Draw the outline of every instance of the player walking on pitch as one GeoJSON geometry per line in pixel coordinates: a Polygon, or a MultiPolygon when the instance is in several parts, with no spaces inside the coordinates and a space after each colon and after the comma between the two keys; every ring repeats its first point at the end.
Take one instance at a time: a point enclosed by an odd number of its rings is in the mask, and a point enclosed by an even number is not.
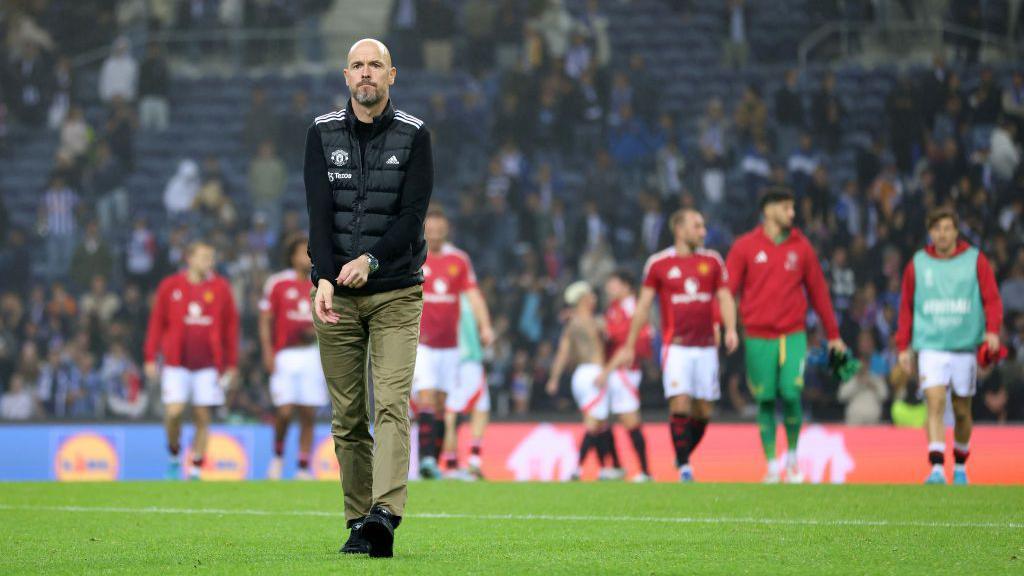
{"type": "Polygon", "coordinates": [[[631,362],[635,344],[647,322],[654,298],[658,297],[663,337],[662,367],[664,392],[669,404],[671,434],[681,481],[688,482],[695,480],[689,459],[704,436],[712,413],[713,403],[720,398],[718,349],[716,343],[716,303],[725,329],[725,347],[730,354],[738,347],[735,301],[728,289],[726,268],[719,254],[703,247],[707,231],[703,216],[695,210],[683,209],[672,215],[670,224],[675,240],[674,245],[650,257],[645,266],[643,285],[627,341],[611,364],[616,365],[631,362]]]}
{"type": "Polygon", "coordinates": [[[983,344],[982,355],[996,355],[1000,348],[999,332],[1003,313],[1002,304],[992,267],[986,257],[978,250],[959,238],[957,214],[950,208],[942,207],[934,210],[926,217],[931,245],[917,252],[904,270],[896,344],[899,351],[899,363],[908,374],[912,372],[912,350],[917,352],[919,383],[926,399],[928,414],[928,454],[931,471],[925,483],[945,484],[945,414],[947,390],[951,390],[954,418],[954,484],[967,484],[966,464],[972,427],[971,403],[976,391],[978,347],[983,344]]]}
{"type": "Polygon", "coordinates": [[[328,402],[325,378],[320,364],[309,294],[314,286],[309,278],[311,262],[307,252],[307,240],[302,236],[288,241],[285,254],[289,268],[273,275],[267,279],[260,305],[259,333],[265,367],[270,375],[270,388],[272,401],[276,409],[274,432],[274,454],[267,477],[276,481],[282,477],[284,444],[292,416],[297,412],[300,428],[297,479],[312,479],[309,466],[313,437],[313,429],[316,410],[328,402]]]}
{"type": "Polygon", "coordinates": [[[460,416],[469,416],[472,439],[466,470],[471,478],[483,479],[481,454],[483,438],[489,419],[490,406],[489,389],[483,363],[484,359],[484,352],[473,308],[467,295],[463,293],[460,297],[459,342],[460,360],[459,375],[451,392],[447,395],[445,419],[445,438],[444,445],[446,468],[456,478],[461,477],[458,472],[457,435],[460,416]]]}
{"type": "MultiPolygon", "coordinates": [[[[652,346],[649,326],[645,325],[633,345],[633,361],[623,365],[614,366],[611,361],[606,364],[598,380],[609,387],[611,413],[617,415],[621,424],[626,428],[640,466],[640,473],[632,479],[635,483],[651,481],[645,438],[640,417],[640,394],[639,389],[642,378],[639,360],[649,358],[652,346]]],[[[618,351],[627,345],[631,326],[637,307],[637,302],[631,278],[625,272],[614,272],[605,283],[605,293],[608,303],[604,317],[604,327],[606,338],[606,358],[614,359],[618,351]]],[[[615,453],[614,443],[609,441],[611,454],[615,453]]],[[[609,425],[606,433],[609,437],[612,433],[609,425]]]]}
{"type": "Polygon", "coordinates": [[[776,456],[776,400],[781,397],[788,445],[786,481],[799,484],[804,480],[797,461],[798,441],[803,418],[801,401],[807,343],[805,323],[809,298],[826,332],[829,350],[838,353],[847,350],[840,336],[829,293],[817,256],[809,241],[793,224],[795,215],[793,194],[786,188],[772,188],[761,198],[762,224],[736,240],[727,257],[729,289],[739,298],[740,314],[745,333],[745,355],[749,385],[758,404],[758,420],[763,448],[768,464],[765,483],[778,483],[782,472],[776,456]]]}
{"type": "Polygon", "coordinates": [[[186,250],[186,270],[168,277],[159,285],[149,320],[144,350],[146,377],[152,381],[159,377],[161,385],[161,398],[165,408],[164,422],[170,459],[167,474],[168,479],[180,478],[180,435],[185,406],[192,402],[195,431],[193,439],[190,478],[199,480],[205,460],[211,414],[211,409],[224,403],[225,389],[234,379],[237,372],[239,321],[230,286],[226,280],[214,273],[215,254],[212,246],[200,241],[189,245],[186,250]],[[162,368],[158,369],[157,356],[162,358],[162,368]]]}
{"type": "Polygon", "coordinates": [[[449,223],[443,211],[431,207],[426,216],[424,231],[428,252],[423,268],[424,280],[423,313],[412,388],[418,412],[420,463],[420,474],[424,479],[437,478],[440,474],[438,460],[445,436],[445,421],[447,395],[458,388],[460,366],[459,331],[460,309],[460,295],[465,294],[477,320],[482,346],[489,346],[494,337],[487,306],[477,286],[475,274],[467,254],[448,243],[449,223]]]}
{"type": "MultiPolygon", "coordinates": [[[[578,281],[566,287],[563,300],[572,308],[570,318],[564,327],[546,388],[548,395],[557,393],[559,381],[566,367],[575,364],[571,387],[573,395],[582,413],[585,430],[579,453],[579,466],[580,470],[591,449],[596,449],[601,470],[600,479],[622,478],[612,470],[604,467],[611,448],[603,429],[607,424],[610,408],[607,386],[600,379],[604,367],[605,357],[599,320],[595,316],[597,298],[592,289],[585,281],[578,281]]],[[[574,477],[578,478],[579,469],[574,477]]]]}

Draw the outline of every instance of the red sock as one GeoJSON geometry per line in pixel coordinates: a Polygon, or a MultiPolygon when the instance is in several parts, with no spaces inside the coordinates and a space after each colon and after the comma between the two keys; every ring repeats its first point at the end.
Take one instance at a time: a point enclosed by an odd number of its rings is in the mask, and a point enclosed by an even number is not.
{"type": "Polygon", "coordinates": [[[482,446],[482,439],[473,439],[471,446],[470,453],[475,456],[479,456],[481,454],[482,446]]]}
{"type": "Polygon", "coordinates": [[[284,441],[275,441],[274,446],[274,453],[276,457],[282,457],[284,450],[284,441]]]}
{"type": "Polygon", "coordinates": [[[298,465],[299,469],[304,470],[308,470],[309,466],[309,460],[310,460],[308,452],[300,452],[298,459],[298,465]]]}

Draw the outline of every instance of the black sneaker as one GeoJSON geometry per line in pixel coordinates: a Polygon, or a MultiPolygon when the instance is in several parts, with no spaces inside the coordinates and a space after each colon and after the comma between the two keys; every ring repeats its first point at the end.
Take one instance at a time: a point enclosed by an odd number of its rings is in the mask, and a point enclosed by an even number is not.
{"type": "Polygon", "coordinates": [[[401,521],[401,517],[393,515],[390,511],[381,506],[374,506],[362,526],[361,535],[369,543],[369,557],[393,557],[394,532],[401,521]]]}
{"type": "Polygon", "coordinates": [[[350,530],[350,534],[347,540],[343,546],[338,553],[351,554],[367,554],[370,550],[370,545],[363,535],[362,531],[366,517],[350,520],[347,525],[350,530]]]}

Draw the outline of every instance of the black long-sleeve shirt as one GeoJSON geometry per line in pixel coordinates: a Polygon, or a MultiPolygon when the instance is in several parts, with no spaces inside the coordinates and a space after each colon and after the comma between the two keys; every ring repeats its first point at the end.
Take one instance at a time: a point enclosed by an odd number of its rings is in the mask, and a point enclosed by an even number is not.
{"type": "MultiPolygon", "coordinates": [[[[388,230],[368,252],[380,261],[381,267],[408,249],[422,233],[423,224],[433,188],[433,163],[431,137],[427,127],[421,127],[414,137],[401,193],[399,215],[388,230]]],[[[334,282],[340,270],[334,266],[332,237],[334,207],[332,194],[327,174],[328,168],[319,131],[314,123],[307,131],[304,176],[310,224],[309,244],[312,263],[322,278],[329,279],[334,282]]],[[[363,153],[370,138],[372,125],[356,121],[356,134],[363,153]]]]}

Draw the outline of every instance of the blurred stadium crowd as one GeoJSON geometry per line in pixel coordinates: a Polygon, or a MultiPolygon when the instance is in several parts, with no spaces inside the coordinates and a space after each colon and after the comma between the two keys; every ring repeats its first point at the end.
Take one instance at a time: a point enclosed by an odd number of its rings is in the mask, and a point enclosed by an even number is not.
{"type": "MultiPolygon", "coordinates": [[[[792,46],[761,50],[750,41],[759,22],[759,3],[730,2],[396,0],[391,10],[387,37],[400,72],[394,92],[397,100],[417,83],[459,78],[455,89],[431,92],[417,110],[435,135],[436,201],[450,209],[457,243],[472,256],[494,316],[498,342],[486,353],[489,378],[500,415],[574,412],[567,384],[554,399],[543,393],[563,317],[562,288],[581,277],[597,287],[617,268],[639,275],[647,255],[671,243],[666,219],[677,207],[697,206],[709,217],[709,246],[727,254],[732,238],[755,224],[758,190],[771,183],[785,183],[797,191],[799,223],[823,259],[844,338],[864,363],[862,372],[840,387],[828,379],[823,336],[813,329],[805,392],[808,418],[865,423],[888,421],[892,402],[917,403],[914,381],[895,367],[893,345],[902,267],[925,240],[924,213],[934,205],[952,202],[960,213],[965,237],[992,259],[1007,313],[1003,333],[1012,359],[984,378],[975,408],[981,421],[1024,419],[1024,183],[1020,166],[1024,116],[1024,77],[1020,70],[979,65],[976,46],[950,45],[959,58],[889,73],[882,104],[870,127],[852,121],[863,104],[828,68],[797,72],[792,46]],[[659,16],[662,27],[702,27],[716,35],[721,74],[741,87],[679,106],[664,86],[674,71],[649,52],[619,51],[617,14],[636,8],[659,16]]],[[[311,26],[334,1],[225,0],[88,2],[19,0],[0,8],[0,161],[43,132],[56,144],[42,188],[0,183],[0,419],[153,417],[158,395],[140,376],[141,345],[155,284],[179,266],[187,241],[204,236],[218,247],[219,268],[231,281],[243,316],[241,380],[220,416],[237,419],[266,419],[271,409],[258,348],[256,306],[265,277],[283,265],[282,239],[305,230],[304,199],[294,180],[301,171],[302,137],[313,117],[341,104],[348,95],[334,78],[335,102],[317,102],[297,87],[286,104],[268,97],[268,83],[254,82],[232,111],[245,119],[230,145],[243,149],[246,163],[228,162],[214,150],[196,150],[191,157],[157,157],[138,145],[140,135],[174,131],[176,112],[174,63],[228,48],[214,42],[132,45],[139,32],[311,26]],[[72,56],[104,45],[112,48],[97,69],[72,66],[72,56]],[[155,163],[162,167],[161,190],[127,184],[155,163]],[[157,211],[139,208],[157,197],[157,211]]],[[[246,46],[245,62],[322,58],[324,47],[311,36],[246,46]]],[[[742,353],[724,362],[722,410],[726,417],[753,418],[754,408],[742,379],[742,353]]],[[[861,6],[857,18],[869,18],[871,2],[786,2],[818,18],[853,17],[835,7],[861,6]]],[[[643,386],[645,408],[662,407],[660,386],[643,386]]],[[[977,2],[953,2],[950,18],[969,16],[977,2]]],[[[657,367],[650,364],[645,382],[657,383],[657,367]]]]}

